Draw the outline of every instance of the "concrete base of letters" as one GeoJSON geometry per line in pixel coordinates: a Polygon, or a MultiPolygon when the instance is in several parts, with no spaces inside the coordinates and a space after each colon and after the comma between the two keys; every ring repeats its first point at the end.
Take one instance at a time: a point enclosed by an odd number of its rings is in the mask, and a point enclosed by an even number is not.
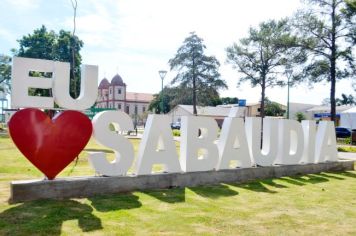
{"type": "Polygon", "coordinates": [[[42,199],[57,199],[86,197],[101,194],[128,192],[137,190],[158,189],[163,189],[173,187],[192,187],[202,185],[225,183],[242,183],[260,179],[273,178],[285,176],[293,176],[301,174],[309,174],[332,171],[343,171],[354,170],[354,161],[346,160],[342,160],[337,162],[332,162],[313,164],[293,165],[247,168],[240,168],[216,171],[177,173],[162,173],[143,176],[98,177],[76,177],[60,178],[53,180],[37,180],[15,181],[11,182],[11,194],[10,201],[11,203],[42,199]]]}

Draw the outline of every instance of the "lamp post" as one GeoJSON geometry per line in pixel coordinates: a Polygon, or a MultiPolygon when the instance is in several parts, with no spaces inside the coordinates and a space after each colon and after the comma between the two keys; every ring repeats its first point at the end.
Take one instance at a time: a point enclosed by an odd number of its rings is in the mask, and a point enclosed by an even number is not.
{"type": "Polygon", "coordinates": [[[163,114],[164,112],[163,113],[163,108],[164,104],[163,103],[163,81],[167,73],[168,72],[164,70],[160,70],[159,73],[160,79],[161,77],[161,93],[162,99],[160,103],[161,108],[161,112],[159,113],[163,114]]]}
{"type": "Polygon", "coordinates": [[[287,80],[287,85],[288,89],[287,96],[287,119],[289,119],[290,106],[289,102],[290,96],[290,79],[292,75],[293,71],[292,69],[288,69],[286,70],[287,80]]]}

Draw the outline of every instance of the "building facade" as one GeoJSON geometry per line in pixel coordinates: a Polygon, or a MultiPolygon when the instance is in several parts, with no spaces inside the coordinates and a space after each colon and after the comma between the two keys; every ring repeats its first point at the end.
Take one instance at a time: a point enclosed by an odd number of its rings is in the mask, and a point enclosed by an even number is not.
{"type": "Polygon", "coordinates": [[[96,103],[96,108],[105,108],[114,109],[126,112],[128,114],[133,118],[141,118],[145,114],[147,114],[149,104],[153,99],[153,95],[148,93],[127,92],[127,85],[123,81],[120,75],[116,74],[112,79],[110,83],[105,77],[100,83],[98,89],[98,97],[96,103]]]}

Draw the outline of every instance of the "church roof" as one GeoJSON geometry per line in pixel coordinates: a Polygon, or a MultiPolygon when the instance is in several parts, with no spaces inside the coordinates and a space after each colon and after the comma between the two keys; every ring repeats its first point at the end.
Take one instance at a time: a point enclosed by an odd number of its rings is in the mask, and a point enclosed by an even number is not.
{"type": "Polygon", "coordinates": [[[123,80],[120,75],[116,74],[112,79],[111,81],[111,85],[116,86],[123,86],[127,85],[123,82],[123,80]]]}
{"type": "Polygon", "coordinates": [[[100,82],[99,87],[99,89],[108,89],[110,85],[109,81],[105,78],[100,82]]]}
{"type": "Polygon", "coordinates": [[[126,95],[126,100],[132,102],[136,102],[134,101],[141,102],[151,102],[153,99],[153,95],[148,93],[139,93],[131,92],[127,92],[126,95]]]}

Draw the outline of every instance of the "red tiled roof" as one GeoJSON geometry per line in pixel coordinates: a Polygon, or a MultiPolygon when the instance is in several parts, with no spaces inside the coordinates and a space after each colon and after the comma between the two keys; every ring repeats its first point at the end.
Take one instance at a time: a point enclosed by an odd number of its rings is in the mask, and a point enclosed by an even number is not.
{"type": "Polygon", "coordinates": [[[126,100],[129,101],[136,101],[151,102],[153,99],[153,94],[145,93],[139,93],[131,92],[127,92],[126,95],[126,100]]]}

